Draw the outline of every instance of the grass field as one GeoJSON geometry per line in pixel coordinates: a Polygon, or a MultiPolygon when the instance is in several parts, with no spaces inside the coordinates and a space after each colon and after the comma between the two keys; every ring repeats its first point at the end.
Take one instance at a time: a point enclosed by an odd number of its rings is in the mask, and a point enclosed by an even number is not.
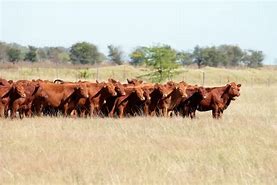
{"type": "MultiPolygon", "coordinates": [[[[60,65],[56,66],[50,65],[42,66],[46,64],[40,64],[27,65],[25,64],[15,66],[10,64],[0,64],[0,77],[13,80],[24,79],[44,79],[53,80],[59,78],[64,80],[73,81],[84,80],[95,81],[96,79],[105,81],[109,78],[113,78],[125,83],[127,78],[134,78],[149,73],[150,69],[141,67],[137,68],[129,65],[115,66],[105,66],[97,68],[92,66],[69,66],[71,67],[60,65]],[[88,78],[80,78],[80,72],[85,70],[88,74],[88,78]]],[[[196,84],[203,85],[203,72],[205,76],[204,85],[221,85],[231,81],[241,82],[244,85],[277,85],[277,67],[270,67],[259,69],[232,69],[216,68],[206,67],[201,69],[187,68],[181,68],[177,71],[180,73],[171,80],[179,81],[183,80],[191,84],[196,84]]]]}
{"type": "MultiPolygon", "coordinates": [[[[90,119],[53,118],[34,118],[19,120],[0,120],[0,184],[114,184],[212,184],[277,185],[277,89],[276,80],[267,85],[267,78],[271,75],[272,79],[276,79],[276,70],[233,70],[207,68],[203,70],[211,76],[206,80],[207,85],[220,84],[216,75],[225,75],[220,85],[225,84],[224,79],[228,74],[242,83],[241,96],[235,100],[225,112],[221,120],[212,120],[210,112],[202,113],[197,113],[197,119],[193,120],[176,117],[170,118],[147,118],[146,117],[119,119],[98,118],[90,119]],[[246,74],[258,74],[254,77],[261,80],[246,82],[250,79],[246,74]]],[[[11,79],[17,79],[16,72],[0,69],[2,76],[11,79]]],[[[37,78],[36,74],[28,74],[27,79],[37,78]]],[[[197,75],[191,75],[191,81],[198,81],[197,75]]],[[[47,73],[39,78],[53,78],[47,73]]],[[[189,69],[189,73],[198,74],[197,70],[189,69]]],[[[72,78],[68,76],[62,76],[64,80],[72,78]]],[[[129,69],[136,70],[139,75],[141,69],[129,69]]],[[[119,71],[114,73],[120,75],[119,71]]],[[[27,72],[33,69],[26,69],[27,72]]],[[[42,71],[47,69],[38,69],[42,71]]]]}

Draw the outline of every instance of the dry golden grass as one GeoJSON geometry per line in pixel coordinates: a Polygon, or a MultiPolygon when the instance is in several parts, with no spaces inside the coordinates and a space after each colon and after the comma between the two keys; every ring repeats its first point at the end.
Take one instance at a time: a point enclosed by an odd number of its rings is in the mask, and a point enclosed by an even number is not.
{"type": "Polygon", "coordinates": [[[277,86],[265,86],[249,87],[242,86],[241,95],[224,113],[223,120],[212,120],[210,113],[197,113],[198,119],[193,120],[176,117],[172,118],[147,118],[146,117],[119,119],[98,118],[92,119],[48,118],[35,118],[20,120],[0,120],[0,184],[126,184],[178,184],[182,185],[189,184],[238,184],[277,185],[277,100],[276,96],[277,86]]]}
{"type": "MultiPolygon", "coordinates": [[[[0,78],[4,78],[13,80],[26,79],[28,80],[41,78],[39,79],[52,80],[59,78],[64,80],[71,81],[85,80],[94,81],[98,78],[98,80],[103,81],[107,80],[109,78],[113,78],[121,81],[122,82],[126,82],[126,78],[133,78],[149,73],[151,69],[142,67],[136,68],[130,65],[112,66],[103,66],[98,68],[98,77],[97,74],[97,68],[92,66],[71,66],[53,66],[50,68],[44,64],[23,65],[9,66],[3,66],[3,64],[0,64],[0,78]],[[80,77],[80,71],[84,71],[86,69],[90,76],[86,79],[80,77]]],[[[172,80],[179,81],[183,80],[191,84],[197,84],[202,85],[203,81],[203,71],[205,74],[205,85],[222,85],[228,83],[226,82],[234,81],[242,83],[244,85],[277,85],[277,67],[267,68],[266,67],[259,69],[230,69],[206,67],[201,69],[186,68],[182,68],[178,69],[180,73],[172,80]]]]}

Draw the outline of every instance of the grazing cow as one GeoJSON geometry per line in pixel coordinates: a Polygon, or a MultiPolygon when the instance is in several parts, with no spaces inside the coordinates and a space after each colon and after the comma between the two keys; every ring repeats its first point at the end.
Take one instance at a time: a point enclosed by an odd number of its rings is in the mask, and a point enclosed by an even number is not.
{"type": "Polygon", "coordinates": [[[141,101],[145,101],[144,92],[141,87],[133,85],[124,85],[126,94],[123,96],[117,97],[117,98],[112,109],[109,114],[109,117],[113,117],[115,112],[117,111],[118,113],[118,117],[121,118],[127,115],[127,114],[131,114],[132,108],[131,108],[136,102],[141,101]]]}
{"type": "Polygon", "coordinates": [[[158,104],[158,108],[162,111],[163,116],[168,116],[169,114],[169,112],[173,111],[175,108],[176,107],[181,103],[182,99],[183,98],[187,97],[186,90],[187,86],[188,86],[185,82],[181,82],[177,84],[176,84],[173,82],[168,82],[167,84],[171,86],[171,87],[175,87],[171,93],[164,98],[161,99],[158,104]]]}
{"type": "Polygon", "coordinates": [[[196,110],[201,111],[207,111],[212,110],[212,116],[217,119],[221,117],[223,113],[223,112],[230,104],[232,100],[235,100],[235,96],[236,97],[240,96],[240,90],[241,84],[237,84],[234,82],[232,82],[222,87],[204,88],[207,92],[206,94],[206,98],[201,100],[198,104],[189,104],[189,114],[192,114],[191,117],[195,117],[195,112],[196,110]]]}

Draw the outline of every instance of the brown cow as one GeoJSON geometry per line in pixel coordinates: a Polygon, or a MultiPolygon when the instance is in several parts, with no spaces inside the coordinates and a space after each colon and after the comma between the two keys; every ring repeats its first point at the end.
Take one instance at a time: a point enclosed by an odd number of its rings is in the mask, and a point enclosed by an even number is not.
{"type": "Polygon", "coordinates": [[[41,88],[39,91],[39,87],[40,87],[38,82],[25,80],[20,80],[15,83],[16,85],[20,85],[23,87],[23,91],[26,96],[24,97],[23,97],[17,93],[14,93],[10,95],[11,107],[11,118],[15,118],[16,116],[16,112],[19,111],[20,118],[22,118],[24,115],[30,117],[32,114],[32,108],[33,102],[36,97],[38,97],[38,92],[42,93],[41,92],[41,88]]]}
{"type": "Polygon", "coordinates": [[[77,107],[77,111],[80,117],[81,115],[82,117],[88,114],[88,115],[92,116],[101,115],[101,110],[106,102],[106,98],[107,99],[112,96],[117,96],[117,92],[115,91],[115,87],[112,83],[108,82],[109,83],[101,82],[103,83],[96,82],[98,83],[82,82],[87,85],[89,97],[87,98],[81,98],[78,102],[77,107]]]}
{"type": "Polygon", "coordinates": [[[118,97],[117,98],[112,109],[109,114],[109,117],[113,117],[115,112],[117,111],[118,113],[119,118],[121,118],[125,116],[129,113],[131,113],[130,111],[133,109],[129,108],[136,103],[134,102],[141,101],[145,101],[144,92],[141,87],[133,85],[125,85],[124,84],[125,88],[126,95],[118,97]]]}
{"type": "Polygon", "coordinates": [[[44,101],[40,104],[45,108],[49,107],[62,111],[63,115],[66,116],[68,115],[69,103],[69,101],[75,98],[80,98],[82,97],[87,98],[89,97],[88,92],[88,90],[85,84],[79,83],[70,83],[58,84],[46,82],[39,82],[39,84],[46,95],[46,97],[44,97],[44,101]]]}
{"type": "Polygon", "coordinates": [[[162,111],[163,116],[168,116],[170,111],[172,111],[181,103],[182,99],[182,98],[187,97],[186,90],[187,86],[188,86],[185,82],[181,82],[177,84],[173,82],[168,82],[167,84],[171,86],[171,88],[174,87],[171,93],[164,98],[161,99],[158,104],[158,108],[162,111]]]}
{"type": "Polygon", "coordinates": [[[120,82],[113,79],[108,79],[108,82],[113,83],[115,87],[115,91],[117,92],[117,96],[113,96],[107,97],[105,103],[102,107],[101,110],[101,114],[105,115],[103,116],[108,116],[112,109],[117,98],[121,96],[125,96],[126,94],[123,84],[120,83],[120,82]]]}
{"type": "Polygon", "coordinates": [[[240,96],[240,90],[241,84],[237,84],[234,82],[232,82],[222,87],[205,88],[206,92],[207,90],[206,98],[201,100],[197,105],[193,104],[194,105],[189,104],[189,113],[192,114],[191,117],[195,117],[195,112],[196,110],[201,111],[207,111],[212,110],[212,116],[217,119],[221,117],[223,113],[224,110],[228,107],[232,100],[235,100],[235,96],[236,97],[240,96]]]}
{"type": "Polygon", "coordinates": [[[175,112],[176,114],[180,114],[179,113],[184,117],[189,117],[193,118],[193,111],[192,107],[195,107],[195,109],[200,102],[200,101],[206,98],[206,94],[207,92],[204,87],[200,87],[196,85],[188,85],[187,90],[186,88],[187,97],[183,98],[182,99],[181,103],[176,107],[175,112]],[[188,108],[191,107],[190,109],[188,108]]]}
{"type": "Polygon", "coordinates": [[[1,117],[3,117],[3,115],[8,116],[8,111],[11,107],[11,103],[14,97],[22,99],[26,98],[26,94],[25,94],[23,85],[20,83],[15,83],[12,81],[6,81],[2,79],[1,78],[0,87],[0,101],[1,117]]]}

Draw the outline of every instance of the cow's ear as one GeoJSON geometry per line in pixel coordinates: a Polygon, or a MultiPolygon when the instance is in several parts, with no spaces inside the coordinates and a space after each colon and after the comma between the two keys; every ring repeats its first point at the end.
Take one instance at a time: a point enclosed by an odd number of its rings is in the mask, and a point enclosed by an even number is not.
{"type": "Polygon", "coordinates": [[[99,82],[97,79],[96,81],[97,85],[99,82]]]}
{"type": "Polygon", "coordinates": [[[142,84],[143,82],[143,80],[139,80],[139,83],[142,84]]]}
{"type": "Polygon", "coordinates": [[[127,80],[127,81],[130,85],[131,81],[128,79],[127,80]]]}
{"type": "Polygon", "coordinates": [[[237,87],[241,87],[241,84],[238,84],[237,87]]]}

